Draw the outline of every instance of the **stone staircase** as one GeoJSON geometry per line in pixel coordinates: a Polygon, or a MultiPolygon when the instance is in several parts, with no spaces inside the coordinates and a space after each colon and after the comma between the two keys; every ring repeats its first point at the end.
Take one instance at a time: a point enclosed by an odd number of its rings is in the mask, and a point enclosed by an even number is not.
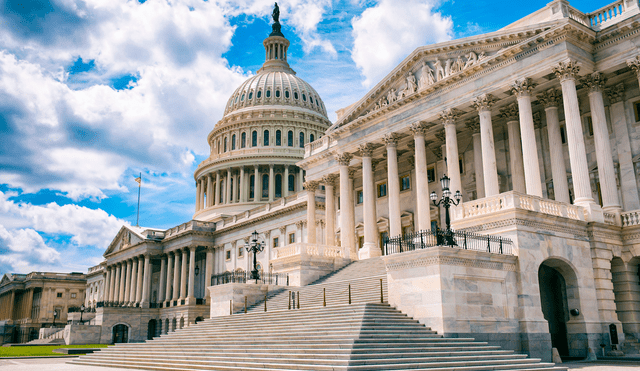
{"type": "Polygon", "coordinates": [[[625,355],[636,355],[640,354],[640,343],[636,337],[632,334],[628,333],[625,333],[625,340],[621,348],[625,355]]]}
{"type": "Polygon", "coordinates": [[[505,350],[468,338],[445,338],[386,304],[363,303],[350,305],[339,305],[316,308],[242,314],[214,318],[143,343],[119,344],[90,355],[83,356],[70,362],[74,364],[155,370],[185,371],[190,370],[270,370],[274,371],[291,370],[422,370],[441,371],[466,370],[471,371],[494,370],[544,371],[565,369],[505,350]]]}

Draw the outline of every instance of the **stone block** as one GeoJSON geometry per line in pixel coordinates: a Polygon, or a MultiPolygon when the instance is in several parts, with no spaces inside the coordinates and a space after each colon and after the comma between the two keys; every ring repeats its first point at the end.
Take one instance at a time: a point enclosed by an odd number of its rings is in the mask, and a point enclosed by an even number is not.
{"type": "Polygon", "coordinates": [[[101,334],[102,330],[102,326],[88,325],[66,325],[64,331],[64,340],[66,345],[71,345],[94,344],[100,343],[101,334]]]}

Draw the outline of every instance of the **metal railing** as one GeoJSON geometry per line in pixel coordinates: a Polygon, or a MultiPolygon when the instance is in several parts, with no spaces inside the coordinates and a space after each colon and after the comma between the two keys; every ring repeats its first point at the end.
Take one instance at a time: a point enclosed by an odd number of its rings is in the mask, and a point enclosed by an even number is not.
{"type": "MultiPolygon", "coordinates": [[[[250,277],[252,272],[244,271],[239,272],[228,272],[221,274],[215,275],[211,277],[211,286],[220,285],[230,283],[245,283],[248,281],[252,281],[250,277]]],[[[261,272],[258,283],[273,285],[289,285],[289,278],[288,274],[265,272],[261,272]]]]}
{"type": "Polygon", "coordinates": [[[384,254],[388,255],[432,247],[438,246],[442,246],[501,254],[512,255],[512,240],[499,236],[483,235],[462,231],[435,229],[417,232],[387,239],[384,243],[384,254]]]}

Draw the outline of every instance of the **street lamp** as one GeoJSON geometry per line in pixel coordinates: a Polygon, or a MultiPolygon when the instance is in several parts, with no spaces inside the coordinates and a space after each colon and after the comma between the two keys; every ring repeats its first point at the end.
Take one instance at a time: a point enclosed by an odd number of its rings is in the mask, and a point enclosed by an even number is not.
{"type": "Polygon", "coordinates": [[[85,310],[86,309],[84,305],[82,304],[80,308],[81,315],[80,320],[80,324],[84,323],[83,322],[83,313],[85,310]]]}
{"type": "Polygon", "coordinates": [[[58,310],[56,310],[58,309],[54,310],[53,315],[53,323],[52,327],[55,327],[55,321],[59,314],[58,310]]]}
{"type": "Polygon", "coordinates": [[[254,231],[251,236],[251,239],[249,243],[245,245],[247,252],[253,252],[253,269],[251,272],[251,280],[255,279],[256,281],[260,279],[259,273],[257,267],[257,260],[256,255],[264,250],[265,245],[264,241],[260,242],[258,241],[259,235],[257,231],[254,231]]]}
{"type": "Polygon", "coordinates": [[[438,197],[435,191],[431,192],[430,197],[434,205],[438,207],[442,204],[445,209],[445,220],[446,228],[445,232],[446,244],[448,246],[455,246],[456,244],[453,238],[453,235],[450,224],[450,214],[449,209],[452,205],[457,206],[460,202],[462,197],[459,190],[453,195],[453,199],[451,198],[450,183],[450,178],[446,174],[440,179],[442,190],[442,196],[440,200],[438,200],[438,197]]]}

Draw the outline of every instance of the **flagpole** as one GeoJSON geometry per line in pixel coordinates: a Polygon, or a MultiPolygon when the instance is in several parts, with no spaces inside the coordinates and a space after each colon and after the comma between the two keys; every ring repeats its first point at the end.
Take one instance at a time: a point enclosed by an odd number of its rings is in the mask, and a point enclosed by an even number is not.
{"type": "Polygon", "coordinates": [[[136,225],[138,228],[139,224],[139,215],[140,203],[140,199],[141,181],[141,171],[140,174],[139,178],[140,180],[139,185],[138,200],[137,217],[136,225]]]}

